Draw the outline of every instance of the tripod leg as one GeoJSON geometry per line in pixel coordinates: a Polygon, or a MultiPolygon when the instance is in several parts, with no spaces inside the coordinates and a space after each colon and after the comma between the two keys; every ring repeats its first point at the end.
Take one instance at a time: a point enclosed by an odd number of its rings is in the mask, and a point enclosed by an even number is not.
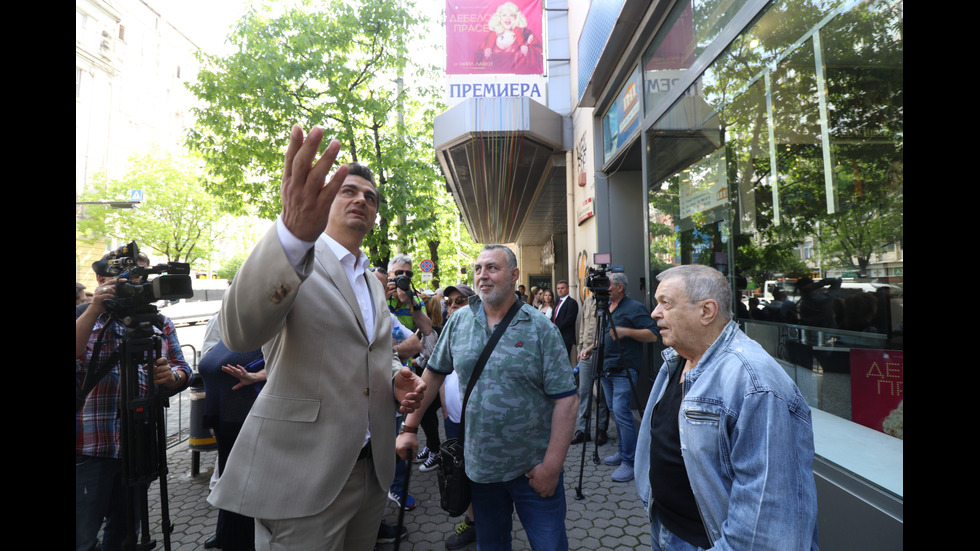
{"type": "Polygon", "coordinates": [[[608,418],[610,415],[605,397],[604,389],[601,380],[602,375],[598,371],[594,371],[595,375],[594,379],[596,388],[596,400],[597,404],[596,411],[596,430],[595,443],[593,453],[593,462],[598,465],[600,460],[598,452],[599,440],[600,414],[600,404],[606,405],[607,413],[607,418],[606,422],[608,425],[608,418]]]}
{"type": "Polygon", "coordinates": [[[171,551],[171,534],[173,527],[169,515],[169,507],[167,477],[168,472],[166,452],[166,417],[161,404],[157,409],[156,425],[158,448],[160,503],[161,511],[161,528],[163,535],[164,547],[165,551],[171,551]]]}

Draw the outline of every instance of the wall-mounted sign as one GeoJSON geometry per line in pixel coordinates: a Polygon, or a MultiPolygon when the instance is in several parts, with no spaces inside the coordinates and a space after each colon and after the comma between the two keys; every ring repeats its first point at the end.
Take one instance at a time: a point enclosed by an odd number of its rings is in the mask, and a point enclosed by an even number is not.
{"type": "Polygon", "coordinates": [[[586,197],[576,208],[576,212],[577,224],[580,225],[587,220],[595,215],[594,208],[594,202],[592,197],[586,197]]]}
{"type": "Polygon", "coordinates": [[[446,102],[450,107],[468,98],[528,97],[546,106],[546,95],[545,78],[540,75],[452,75],[447,77],[447,90],[446,102]]]}

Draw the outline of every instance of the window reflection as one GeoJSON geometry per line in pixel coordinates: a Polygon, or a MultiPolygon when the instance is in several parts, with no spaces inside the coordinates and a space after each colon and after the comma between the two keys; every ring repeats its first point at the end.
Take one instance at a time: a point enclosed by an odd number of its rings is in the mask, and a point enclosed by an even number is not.
{"type": "MultiPolygon", "coordinates": [[[[869,403],[893,411],[901,400],[901,379],[894,380],[895,368],[875,380],[875,369],[901,356],[904,330],[903,147],[903,6],[901,2],[839,2],[777,1],[758,17],[648,131],[649,228],[652,276],[672,264],[693,263],[712,264],[730,276],[739,298],[733,306],[750,335],[797,373],[797,382],[813,406],[884,431],[882,421],[863,421],[869,403]],[[857,373],[877,384],[873,391],[856,384],[857,373]],[[892,355],[878,362],[875,354],[892,355]]],[[[692,21],[712,2],[675,9],[675,21],[684,22],[683,10],[693,6],[692,21]]],[[[696,31],[687,38],[695,47],[685,50],[674,43],[667,52],[702,50],[696,31]]],[[[663,99],[652,95],[646,81],[647,102],[663,99]]],[[[646,67],[658,57],[655,52],[645,57],[646,67]]]]}
{"type": "Polygon", "coordinates": [[[644,100],[646,112],[650,112],[674,87],[678,80],[709,44],[715,40],[731,19],[745,4],[745,0],[689,0],[677,2],[668,15],[663,26],[663,30],[656,36],[643,57],[644,85],[644,100]]]}

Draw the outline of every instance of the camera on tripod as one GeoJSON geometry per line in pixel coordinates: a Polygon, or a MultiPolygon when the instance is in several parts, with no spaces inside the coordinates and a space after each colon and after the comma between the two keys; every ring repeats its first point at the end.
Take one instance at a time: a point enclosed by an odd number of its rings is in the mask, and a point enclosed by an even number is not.
{"type": "Polygon", "coordinates": [[[91,266],[98,276],[126,279],[116,285],[116,298],[105,300],[106,309],[111,312],[133,310],[159,300],[174,300],[193,297],[189,263],[170,262],[152,267],[139,265],[139,249],[134,240],[109,254],[107,258],[94,262],[91,266]],[[161,274],[150,282],[145,279],[152,274],[161,274]]]}
{"type": "Polygon", "coordinates": [[[595,267],[589,267],[587,277],[586,286],[595,296],[597,304],[597,313],[602,312],[608,312],[608,307],[610,284],[609,273],[624,272],[624,267],[620,265],[610,266],[611,260],[611,253],[594,253],[594,259],[595,267]]]}

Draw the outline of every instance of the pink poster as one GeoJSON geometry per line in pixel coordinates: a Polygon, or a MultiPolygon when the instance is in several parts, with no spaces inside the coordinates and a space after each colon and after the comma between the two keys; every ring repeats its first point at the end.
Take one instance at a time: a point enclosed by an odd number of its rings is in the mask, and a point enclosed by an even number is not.
{"type": "Polygon", "coordinates": [[[694,37],[694,29],[692,4],[688,4],[683,11],[653,55],[647,62],[645,71],[684,70],[692,65],[697,55],[695,50],[697,43],[694,37]]]}
{"type": "Polygon", "coordinates": [[[446,74],[508,74],[543,75],[542,0],[447,0],[446,7],[447,53],[446,74]]]}
{"type": "Polygon", "coordinates": [[[903,351],[851,349],[850,355],[851,369],[851,389],[852,421],[903,439],[904,413],[903,403],[904,397],[903,351]]]}

